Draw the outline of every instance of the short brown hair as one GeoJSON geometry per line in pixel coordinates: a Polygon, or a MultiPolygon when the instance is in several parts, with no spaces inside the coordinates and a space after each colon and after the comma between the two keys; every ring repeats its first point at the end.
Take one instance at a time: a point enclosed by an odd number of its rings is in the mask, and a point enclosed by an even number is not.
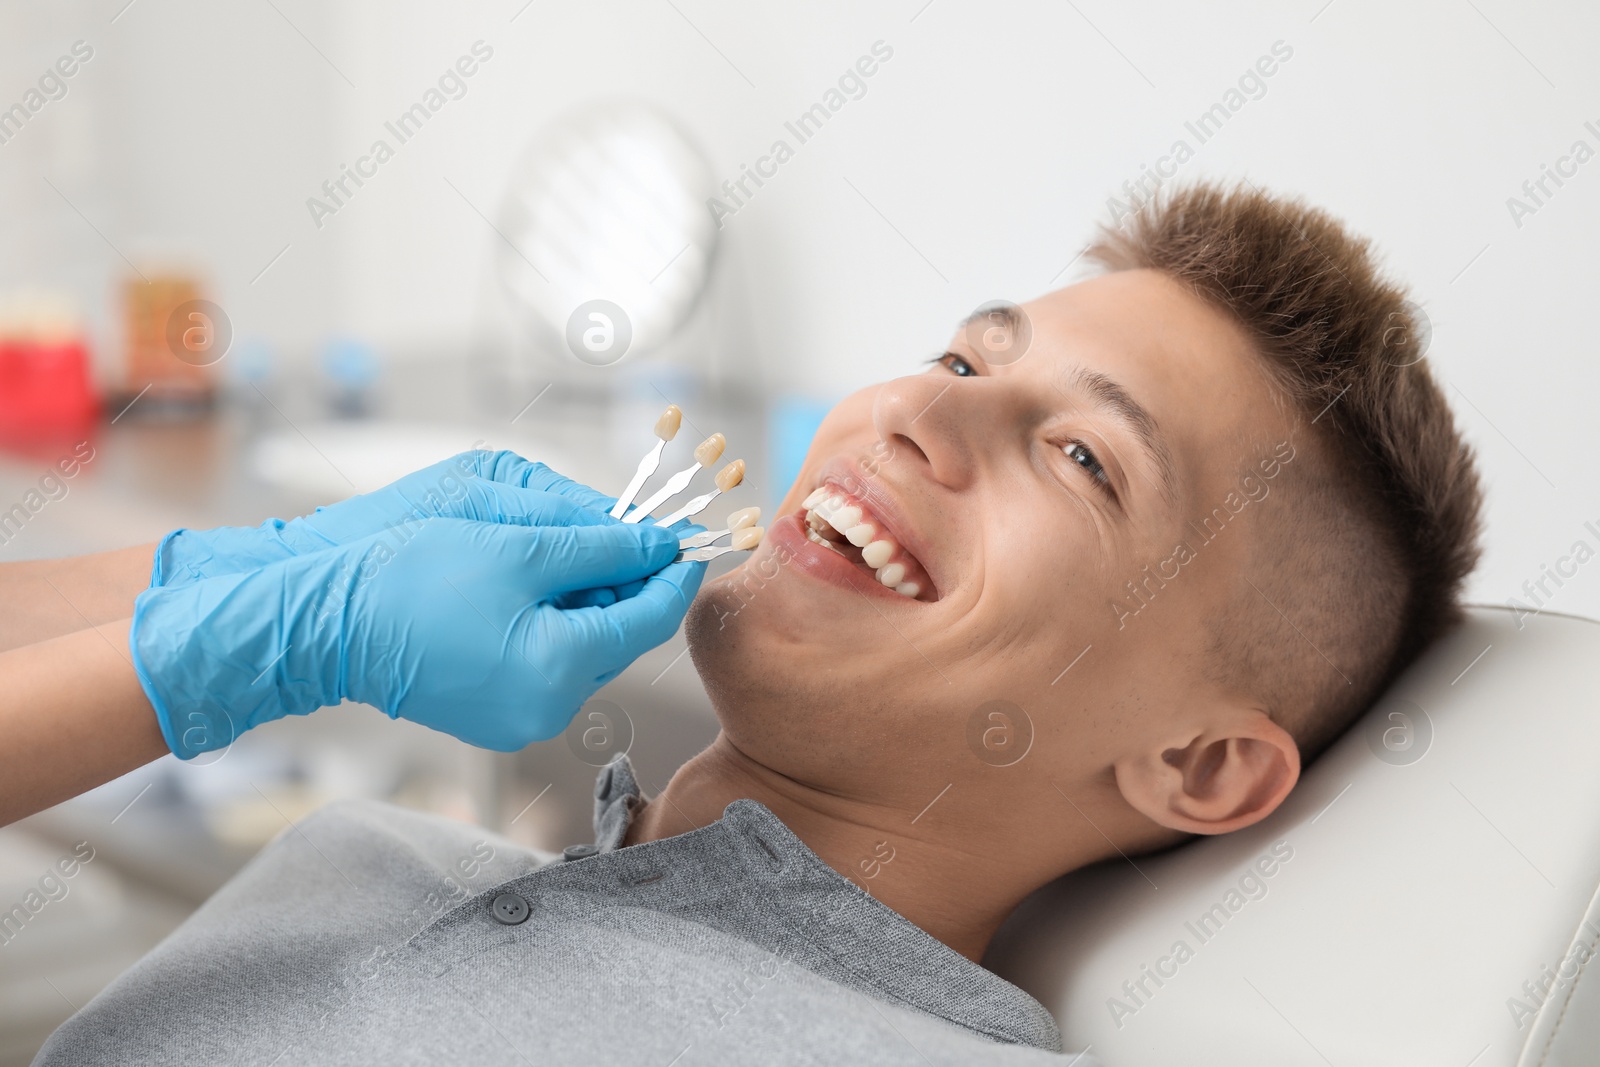
{"type": "Polygon", "coordinates": [[[1293,735],[1307,763],[1344,731],[1423,650],[1461,619],[1460,588],[1480,556],[1482,494],[1471,449],[1458,434],[1449,406],[1423,357],[1425,323],[1401,286],[1380,275],[1368,241],[1350,233],[1327,212],[1241,184],[1231,187],[1204,184],[1158,191],[1115,225],[1102,227],[1086,255],[1106,270],[1153,269],[1175,279],[1230,315],[1253,337],[1270,379],[1309,423],[1310,458],[1296,467],[1279,520],[1250,540],[1249,560],[1227,606],[1212,619],[1207,660],[1214,682],[1264,701],[1276,720],[1293,735]]]}

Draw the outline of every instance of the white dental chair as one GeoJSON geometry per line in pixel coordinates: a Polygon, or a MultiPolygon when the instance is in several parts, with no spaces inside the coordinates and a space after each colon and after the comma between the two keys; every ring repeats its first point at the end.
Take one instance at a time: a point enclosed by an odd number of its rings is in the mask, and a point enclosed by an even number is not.
{"type": "Polygon", "coordinates": [[[1508,609],[1472,607],[1467,623],[1439,642],[1309,770],[1283,807],[1260,825],[1224,837],[1201,839],[1167,854],[1096,865],[1047,886],[1025,902],[998,935],[984,963],[1032,993],[1056,1015],[1069,1048],[1089,1047],[1109,1067],[1171,1067],[1176,1064],[1503,1067],[1563,1067],[1600,1063],[1600,961],[1600,843],[1600,622],[1550,613],[1521,619],[1508,609]]]}

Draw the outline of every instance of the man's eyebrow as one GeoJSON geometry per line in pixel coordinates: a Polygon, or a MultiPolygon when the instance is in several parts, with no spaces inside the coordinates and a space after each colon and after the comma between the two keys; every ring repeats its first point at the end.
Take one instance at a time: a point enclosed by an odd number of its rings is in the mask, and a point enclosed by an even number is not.
{"type": "Polygon", "coordinates": [[[1022,337],[1028,324],[1023,313],[1017,308],[1008,304],[999,304],[991,308],[980,308],[962,321],[956,328],[964,333],[967,328],[978,322],[999,320],[999,323],[1011,337],[1022,337]]]}
{"type": "MultiPolygon", "coordinates": [[[[1175,467],[1157,421],[1123,386],[1103,373],[1076,365],[1067,377],[1066,390],[1086,393],[1097,407],[1122,423],[1136,438],[1157,471],[1162,497],[1170,507],[1177,508],[1175,467]]],[[[1015,306],[1001,303],[989,308],[980,308],[963,320],[958,329],[964,335],[969,327],[978,322],[999,320],[999,324],[1013,337],[1021,337],[1030,328],[1024,313],[1015,306]]]]}
{"type": "Polygon", "coordinates": [[[1098,408],[1122,423],[1136,438],[1157,471],[1162,495],[1169,506],[1176,507],[1176,480],[1171,455],[1159,426],[1151,414],[1119,383],[1102,373],[1076,365],[1067,376],[1066,390],[1085,393],[1098,408]]]}

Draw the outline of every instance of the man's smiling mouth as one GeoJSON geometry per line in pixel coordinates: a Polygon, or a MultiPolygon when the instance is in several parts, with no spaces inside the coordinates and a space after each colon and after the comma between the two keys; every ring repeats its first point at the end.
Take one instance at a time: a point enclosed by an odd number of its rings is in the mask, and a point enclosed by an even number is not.
{"type": "Polygon", "coordinates": [[[860,499],[834,485],[824,484],[807,496],[802,504],[806,535],[812,542],[838,554],[871,575],[882,585],[910,599],[936,600],[934,587],[925,567],[903,547],[885,522],[860,499]]]}

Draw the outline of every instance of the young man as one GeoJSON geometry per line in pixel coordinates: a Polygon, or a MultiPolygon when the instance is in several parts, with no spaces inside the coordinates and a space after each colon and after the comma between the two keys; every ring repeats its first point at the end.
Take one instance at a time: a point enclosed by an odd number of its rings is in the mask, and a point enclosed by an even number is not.
{"type": "Polygon", "coordinates": [[[335,803],[283,834],[171,937],[53,1035],[37,1063],[568,1062],[1023,1062],[1055,1060],[1062,1038],[1040,1004],[978,964],[997,925],[1032,890],[1085,864],[1242,828],[1270,815],[1313,759],[1459,614],[1458,589],[1478,556],[1480,493],[1471,457],[1423,360],[1404,293],[1378,276],[1366,248],[1324,213],[1258,192],[1198,186],[1149,204],[1090,249],[1105,274],[964,325],[931,369],[852,394],[827,417],[764,545],[740,568],[705,585],[687,616],[690,648],[723,727],[718,739],[646,802],[623,757],[597,782],[596,841],[551,864],[490,834],[372,802],[335,803]]]}

